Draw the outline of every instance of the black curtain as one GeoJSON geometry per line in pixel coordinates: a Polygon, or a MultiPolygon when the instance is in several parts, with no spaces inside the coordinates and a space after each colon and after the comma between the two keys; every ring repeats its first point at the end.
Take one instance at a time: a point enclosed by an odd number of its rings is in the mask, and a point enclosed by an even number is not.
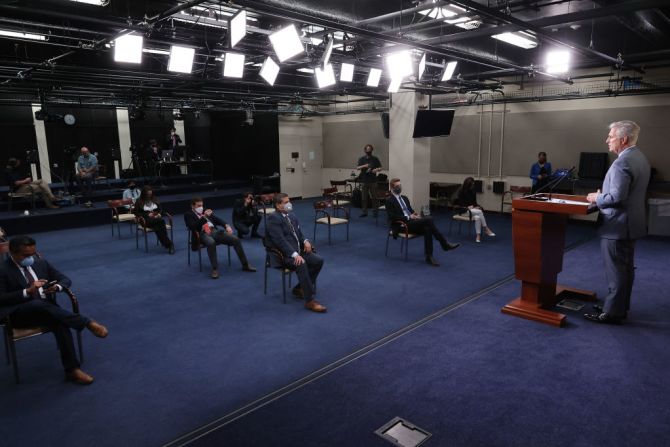
{"type": "Polygon", "coordinates": [[[214,165],[214,176],[218,179],[231,179],[250,180],[252,176],[258,175],[267,176],[279,171],[279,153],[278,116],[274,113],[253,112],[253,125],[245,124],[246,116],[244,112],[211,112],[211,119],[210,136],[211,157],[214,165]]]}
{"type": "MultiPolygon", "coordinates": [[[[29,150],[37,150],[37,145],[31,105],[10,105],[0,107],[0,133],[2,136],[2,158],[0,161],[3,171],[7,160],[12,157],[20,159],[23,167],[28,175],[30,169],[29,165],[26,161],[26,152],[29,150]]],[[[5,185],[5,178],[3,174],[0,181],[5,185]]],[[[40,171],[38,163],[38,176],[40,171]]]]}
{"type": "MultiPolygon", "coordinates": [[[[146,110],[142,111],[141,118],[130,118],[130,128],[131,144],[143,149],[147,148],[150,140],[155,139],[161,149],[165,147],[166,138],[169,133],[169,129],[173,127],[173,115],[172,110],[146,110]]],[[[184,135],[179,136],[184,140],[184,135]]]]}

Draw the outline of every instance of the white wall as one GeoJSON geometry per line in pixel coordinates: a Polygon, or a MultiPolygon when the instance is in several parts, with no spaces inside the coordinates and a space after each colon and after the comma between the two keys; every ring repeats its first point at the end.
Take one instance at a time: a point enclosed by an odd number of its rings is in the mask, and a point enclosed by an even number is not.
{"type": "Polygon", "coordinates": [[[284,117],[279,116],[279,144],[280,154],[279,161],[281,180],[281,191],[292,197],[317,197],[321,195],[323,152],[323,121],[321,117],[312,117],[305,119],[290,116],[284,117]],[[291,156],[294,151],[300,155],[295,159],[291,156]]]}

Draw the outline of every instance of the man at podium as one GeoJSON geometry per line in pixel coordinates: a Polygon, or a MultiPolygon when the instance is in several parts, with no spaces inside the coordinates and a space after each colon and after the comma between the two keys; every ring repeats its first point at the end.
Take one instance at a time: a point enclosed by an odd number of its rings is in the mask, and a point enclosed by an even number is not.
{"type": "Polygon", "coordinates": [[[646,157],[636,145],[640,128],[634,121],[619,121],[609,124],[610,130],[606,140],[610,152],[616,154],[617,158],[610,167],[604,180],[602,190],[588,194],[587,199],[590,203],[595,203],[600,211],[601,226],[599,232],[601,239],[601,250],[605,263],[608,293],[602,306],[594,306],[596,313],[584,315],[586,319],[600,323],[619,324],[627,317],[634,278],[634,254],[635,240],[646,235],[645,197],[650,177],[650,166],[646,157]]]}

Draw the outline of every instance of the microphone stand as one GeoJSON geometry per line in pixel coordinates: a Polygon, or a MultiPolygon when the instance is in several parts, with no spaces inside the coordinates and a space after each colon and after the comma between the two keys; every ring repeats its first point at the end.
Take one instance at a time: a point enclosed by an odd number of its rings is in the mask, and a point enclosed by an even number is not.
{"type": "Polygon", "coordinates": [[[551,194],[554,189],[562,180],[570,175],[574,171],[575,167],[574,165],[568,172],[562,175],[558,176],[550,182],[545,185],[539,189],[533,194],[531,194],[521,197],[524,198],[534,200],[543,200],[541,201],[551,200],[551,194]],[[538,197],[539,193],[549,188],[549,197],[547,198],[538,197]]]}

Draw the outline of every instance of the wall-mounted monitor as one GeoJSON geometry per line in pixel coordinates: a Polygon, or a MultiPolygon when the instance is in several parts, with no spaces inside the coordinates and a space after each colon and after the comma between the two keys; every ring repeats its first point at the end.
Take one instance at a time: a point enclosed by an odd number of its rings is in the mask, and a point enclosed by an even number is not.
{"type": "Polygon", "coordinates": [[[455,112],[455,110],[418,110],[416,117],[413,135],[413,138],[431,137],[440,136],[446,136],[450,134],[452,124],[455,112]]]}

